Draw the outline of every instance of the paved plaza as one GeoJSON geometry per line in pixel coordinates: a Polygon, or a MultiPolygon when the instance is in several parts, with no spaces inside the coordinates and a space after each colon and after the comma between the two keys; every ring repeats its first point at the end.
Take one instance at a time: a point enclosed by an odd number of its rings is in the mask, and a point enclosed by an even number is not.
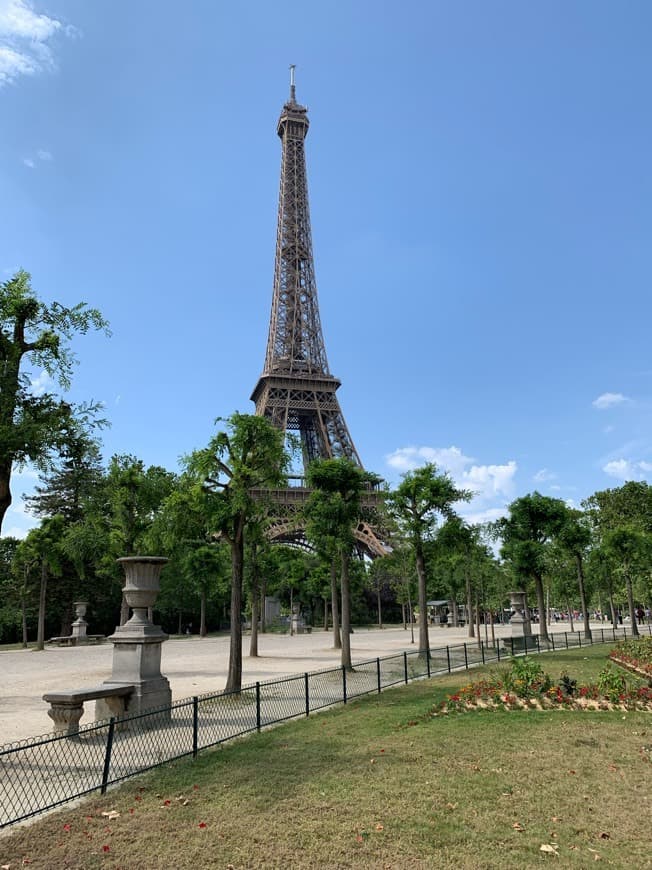
{"type": "MultiPolygon", "coordinates": [[[[67,648],[47,647],[44,651],[26,650],[0,651],[0,745],[51,732],[52,723],[47,714],[47,704],[41,699],[44,693],[96,686],[110,677],[112,666],[113,644],[106,643],[102,645],[67,648]]],[[[340,665],[340,652],[332,648],[332,633],[317,629],[310,634],[293,635],[259,634],[259,657],[249,658],[249,635],[243,638],[243,684],[276,679],[286,675],[313,671],[340,665]]],[[[223,690],[226,682],[230,638],[225,634],[201,639],[196,636],[168,640],[162,647],[161,671],[169,680],[174,700],[223,690]]],[[[351,639],[352,660],[356,662],[416,649],[411,643],[410,630],[392,627],[384,629],[355,629],[351,639]]],[[[431,627],[430,639],[432,648],[470,642],[466,629],[431,627]]],[[[93,704],[88,704],[81,725],[88,724],[93,719],[93,704]]],[[[496,636],[510,636],[510,626],[496,626],[496,636]]],[[[551,632],[568,630],[568,624],[551,625],[551,632]]],[[[415,625],[415,640],[418,644],[418,627],[415,625]]]]}

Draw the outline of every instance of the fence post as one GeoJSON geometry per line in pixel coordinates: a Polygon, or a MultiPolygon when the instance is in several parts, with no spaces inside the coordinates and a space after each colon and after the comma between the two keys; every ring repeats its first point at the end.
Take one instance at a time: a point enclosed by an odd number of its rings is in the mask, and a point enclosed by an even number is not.
{"type": "Polygon", "coordinates": [[[581,641],[581,632],[578,631],[578,644],[581,649],[582,644],[581,641]]]}
{"type": "Polygon", "coordinates": [[[427,675],[429,679],[431,676],[431,653],[430,648],[428,648],[427,661],[427,675]]]}
{"type": "Polygon", "coordinates": [[[381,673],[380,658],[376,658],[377,668],[377,686],[378,692],[380,695],[382,686],[381,685],[381,673]]]}
{"type": "Polygon", "coordinates": [[[482,663],[485,664],[485,656],[484,645],[481,639],[480,644],[482,663]]]}
{"type": "Polygon", "coordinates": [[[407,652],[405,651],[403,652],[404,668],[404,680],[407,685],[408,682],[408,673],[407,656],[407,652]]]}
{"type": "Polygon", "coordinates": [[[537,651],[539,654],[540,652],[540,635],[538,634],[536,635],[535,636],[536,640],[535,640],[537,651]]]}
{"type": "Polygon", "coordinates": [[[446,648],[448,672],[450,675],[451,671],[450,649],[448,645],[447,644],[446,648]]]}
{"type": "Polygon", "coordinates": [[[469,664],[468,666],[468,661],[467,646],[465,642],[463,645],[464,650],[465,666],[466,670],[468,670],[469,664]]]}
{"type": "Polygon", "coordinates": [[[565,637],[566,649],[570,648],[569,647],[568,640],[568,633],[566,632],[564,632],[565,637]]]}
{"type": "Polygon", "coordinates": [[[497,661],[500,662],[500,641],[501,640],[497,639],[496,648],[497,657],[497,661]]]}
{"type": "Polygon", "coordinates": [[[551,631],[550,638],[552,645],[552,649],[554,653],[555,650],[554,635],[551,631]]]}
{"type": "Polygon", "coordinates": [[[345,666],[342,666],[342,671],[343,693],[343,703],[346,704],[347,702],[347,687],[346,674],[346,670],[345,666]]]}
{"type": "Polygon", "coordinates": [[[107,738],[107,742],[103,770],[101,788],[101,795],[106,793],[109,776],[112,749],[115,727],[115,717],[111,717],[109,723],[107,738]]]}
{"type": "Polygon", "coordinates": [[[193,709],[193,758],[196,758],[198,753],[198,697],[194,695],[192,699],[193,709]]]}
{"type": "Polygon", "coordinates": [[[256,682],[256,725],[257,731],[261,731],[261,707],[260,702],[261,698],[260,693],[260,682],[256,682]]]}

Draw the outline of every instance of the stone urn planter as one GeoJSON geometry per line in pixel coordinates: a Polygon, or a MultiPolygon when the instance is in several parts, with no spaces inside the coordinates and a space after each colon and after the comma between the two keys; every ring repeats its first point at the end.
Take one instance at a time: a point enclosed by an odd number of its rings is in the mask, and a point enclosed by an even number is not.
{"type": "MultiPolygon", "coordinates": [[[[151,709],[168,708],[171,702],[171,693],[168,680],[160,672],[162,644],[168,637],[159,626],[154,625],[148,618],[148,608],[153,608],[160,589],[160,573],[168,559],[160,556],[131,556],[118,559],[125,572],[126,582],[123,590],[126,600],[133,612],[131,618],[123,625],[118,627],[109,639],[114,644],[112,673],[110,679],[104,682],[105,687],[130,685],[134,687],[127,706],[127,714],[141,713],[151,709]]],[[[111,715],[104,702],[97,700],[96,705],[96,719],[111,715]]],[[[169,718],[171,712],[167,710],[160,713],[163,718],[169,718]]]]}
{"type": "Polygon", "coordinates": [[[87,629],[87,624],[85,617],[88,606],[88,601],[77,601],[72,603],[75,610],[76,618],[72,625],[72,637],[79,639],[82,639],[86,637],[87,629]]]}
{"type": "Polygon", "coordinates": [[[160,575],[163,567],[169,561],[166,557],[156,556],[131,556],[119,558],[117,561],[122,565],[125,572],[126,581],[123,592],[129,606],[133,611],[133,615],[126,625],[152,625],[148,617],[148,609],[153,607],[160,590],[160,575]]]}

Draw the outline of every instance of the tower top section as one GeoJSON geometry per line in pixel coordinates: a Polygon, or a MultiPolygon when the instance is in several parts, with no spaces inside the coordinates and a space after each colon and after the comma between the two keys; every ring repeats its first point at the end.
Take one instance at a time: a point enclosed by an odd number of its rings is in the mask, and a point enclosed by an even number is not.
{"type": "Polygon", "coordinates": [[[277,127],[277,133],[282,140],[286,137],[303,140],[307,134],[309,123],[307,115],[307,107],[302,106],[296,100],[295,69],[297,65],[292,64],[290,67],[290,93],[288,101],[284,104],[279,119],[277,127]]]}

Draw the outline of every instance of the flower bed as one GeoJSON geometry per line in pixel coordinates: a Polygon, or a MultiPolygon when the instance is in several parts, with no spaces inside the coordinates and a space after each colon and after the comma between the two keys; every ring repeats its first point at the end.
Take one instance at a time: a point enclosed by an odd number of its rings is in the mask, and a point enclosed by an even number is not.
{"type": "Polygon", "coordinates": [[[652,637],[639,637],[625,640],[620,643],[610,652],[610,659],[615,663],[642,676],[652,678],[652,637]]]}
{"type": "Polygon", "coordinates": [[[599,676],[597,684],[580,686],[566,674],[562,676],[556,686],[537,661],[525,657],[513,660],[510,670],[500,678],[484,679],[467,685],[451,695],[435,709],[434,714],[471,711],[475,709],[496,710],[537,710],[560,709],[587,710],[652,710],[652,687],[646,686],[628,687],[624,676],[607,665],[599,676]]]}

